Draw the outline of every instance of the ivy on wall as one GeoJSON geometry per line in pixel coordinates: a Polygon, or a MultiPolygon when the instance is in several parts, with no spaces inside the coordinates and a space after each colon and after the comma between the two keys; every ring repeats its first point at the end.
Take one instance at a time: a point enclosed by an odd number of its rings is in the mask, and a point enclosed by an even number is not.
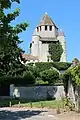
{"type": "Polygon", "coordinates": [[[63,53],[63,49],[61,44],[59,43],[61,42],[54,42],[56,43],[52,42],[50,43],[49,44],[49,52],[51,60],[55,62],[59,62],[62,54],[63,53]]]}

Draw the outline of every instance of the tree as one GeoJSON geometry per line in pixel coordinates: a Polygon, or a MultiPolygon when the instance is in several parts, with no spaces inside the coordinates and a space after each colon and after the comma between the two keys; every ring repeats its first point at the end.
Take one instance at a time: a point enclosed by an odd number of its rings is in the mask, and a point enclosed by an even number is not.
{"type": "Polygon", "coordinates": [[[74,94],[77,96],[75,96],[77,105],[76,108],[79,113],[80,111],[80,64],[79,62],[76,66],[71,69],[71,73],[73,80],[75,83],[76,89],[76,93],[78,94],[74,94]]]}
{"type": "Polygon", "coordinates": [[[39,74],[40,72],[39,73],[39,68],[38,67],[33,65],[33,66],[28,65],[27,68],[27,70],[32,72],[35,77],[36,78],[40,76],[39,74]]]}
{"type": "Polygon", "coordinates": [[[25,70],[24,65],[21,64],[20,59],[21,54],[24,52],[19,46],[19,45],[22,41],[19,38],[18,34],[24,31],[24,29],[25,31],[27,26],[28,28],[28,24],[25,22],[26,23],[17,24],[14,28],[11,24],[10,25],[11,21],[15,20],[18,15],[19,17],[20,9],[16,9],[13,13],[9,13],[6,15],[4,11],[4,9],[10,9],[13,2],[21,3],[20,2],[19,0],[0,0],[0,76],[6,75],[10,75],[14,76],[22,73],[22,72],[24,68],[25,70]]]}
{"type": "Polygon", "coordinates": [[[20,3],[20,0],[0,0],[1,7],[2,9],[6,8],[10,8],[11,6],[11,1],[14,2],[20,3]]]}
{"type": "Polygon", "coordinates": [[[59,62],[62,54],[63,53],[62,44],[61,46],[60,42],[53,43],[53,42],[49,44],[49,51],[51,59],[52,60],[55,62],[59,62]]]}
{"type": "Polygon", "coordinates": [[[73,67],[73,69],[71,69],[71,73],[73,79],[74,77],[75,83],[75,84],[80,85],[80,64],[76,65],[78,66],[73,67]]]}
{"type": "Polygon", "coordinates": [[[66,96],[68,92],[69,87],[68,89],[69,84],[68,86],[69,82],[67,81],[71,81],[72,85],[73,85],[74,89],[75,98],[77,105],[76,107],[79,112],[80,112],[80,64],[78,60],[79,59],[74,59],[72,66],[67,70],[63,76],[65,77],[63,77],[64,79],[64,86],[66,93],[67,91],[66,96]]]}
{"type": "Polygon", "coordinates": [[[41,73],[41,77],[44,82],[48,81],[49,84],[53,83],[53,84],[57,81],[59,80],[59,74],[56,70],[50,69],[48,70],[42,71],[41,73]]]}
{"type": "Polygon", "coordinates": [[[31,71],[27,71],[23,72],[23,79],[25,84],[24,85],[27,83],[28,84],[35,84],[35,77],[31,71]]]}

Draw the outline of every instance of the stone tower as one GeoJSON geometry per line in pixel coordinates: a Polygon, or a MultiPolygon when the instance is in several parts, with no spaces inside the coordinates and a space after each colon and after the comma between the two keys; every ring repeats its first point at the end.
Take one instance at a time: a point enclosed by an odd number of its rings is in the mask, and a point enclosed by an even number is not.
{"type": "Polygon", "coordinates": [[[40,21],[39,26],[38,24],[34,31],[32,37],[31,46],[30,50],[31,48],[30,52],[31,50],[31,55],[36,56],[37,56],[40,62],[44,62],[51,61],[51,59],[48,59],[49,57],[50,56],[48,51],[49,49],[48,47],[50,42],[53,42],[60,41],[61,44],[63,48],[63,53],[61,57],[60,62],[66,62],[66,45],[64,33],[61,31],[58,33],[58,27],[56,25],[48,15],[46,12],[45,14],[41,20],[40,21]]]}
{"type": "Polygon", "coordinates": [[[66,42],[64,32],[61,30],[63,29],[61,29],[57,38],[61,44],[63,49],[63,52],[61,56],[60,62],[66,62],[67,61],[66,48],[66,42]]]}

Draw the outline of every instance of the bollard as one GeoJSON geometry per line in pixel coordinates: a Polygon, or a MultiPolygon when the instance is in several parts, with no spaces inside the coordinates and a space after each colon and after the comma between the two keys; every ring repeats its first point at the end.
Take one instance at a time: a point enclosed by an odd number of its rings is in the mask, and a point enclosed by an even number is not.
{"type": "Polygon", "coordinates": [[[59,104],[56,112],[58,113],[56,114],[60,114],[61,113],[59,104]]]}
{"type": "Polygon", "coordinates": [[[10,100],[9,107],[11,107],[11,102],[10,100]]]}
{"type": "Polygon", "coordinates": [[[20,100],[18,104],[19,104],[19,108],[20,107],[20,103],[21,105],[20,100]]]}
{"type": "Polygon", "coordinates": [[[43,103],[41,103],[41,108],[44,108],[43,103]]]}
{"type": "Polygon", "coordinates": [[[30,102],[30,106],[32,109],[32,102],[30,102]]]}

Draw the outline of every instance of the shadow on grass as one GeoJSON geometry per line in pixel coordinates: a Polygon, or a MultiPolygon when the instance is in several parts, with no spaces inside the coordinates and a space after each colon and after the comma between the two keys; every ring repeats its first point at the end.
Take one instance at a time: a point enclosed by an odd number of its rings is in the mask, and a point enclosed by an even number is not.
{"type": "MultiPolygon", "coordinates": [[[[25,99],[22,100],[22,99],[19,100],[19,99],[3,99],[3,100],[0,100],[0,107],[9,107],[10,106],[10,102],[11,102],[11,105],[18,105],[20,101],[21,104],[30,103],[33,102],[33,101],[25,100],[25,99]]],[[[35,102],[35,101],[34,101],[35,102]]]]}
{"type": "MultiPolygon", "coordinates": [[[[0,100],[0,107],[9,107],[10,105],[10,101],[12,106],[18,105],[16,106],[18,106],[20,101],[21,104],[24,104],[28,103],[30,107],[32,105],[29,103],[36,102],[40,102],[41,100],[31,100],[19,99],[21,100],[17,99],[19,100],[15,99],[2,99],[4,100],[0,100]]],[[[51,100],[53,99],[48,99],[48,101],[51,100]]],[[[47,100],[43,100],[42,101],[46,101],[47,100]]],[[[55,100],[54,98],[53,100],[55,100]]],[[[24,105],[24,106],[25,106],[26,105],[24,105]]]]}
{"type": "Polygon", "coordinates": [[[36,111],[32,111],[28,110],[24,111],[13,111],[3,110],[1,111],[0,112],[0,120],[19,120],[29,118],[33,116],[39,115],[41,112],[48,112],[46,111],[39,111],[41,110],[36,111]]]}

